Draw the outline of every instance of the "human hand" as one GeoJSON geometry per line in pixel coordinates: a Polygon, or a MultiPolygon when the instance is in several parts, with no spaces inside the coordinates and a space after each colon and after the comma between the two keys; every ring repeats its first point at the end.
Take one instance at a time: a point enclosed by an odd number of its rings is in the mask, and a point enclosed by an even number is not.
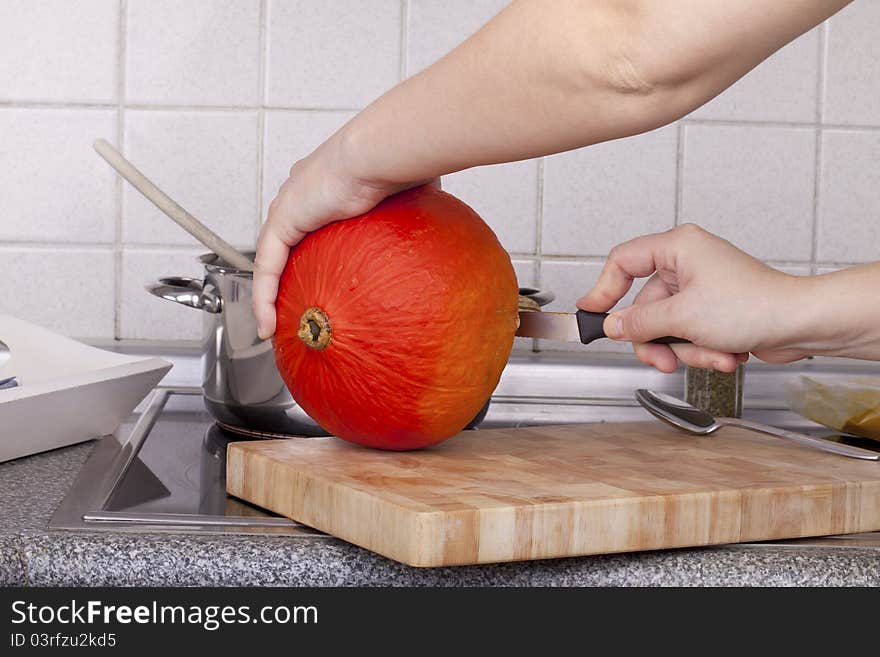
{"type": "Polygon", "coordinates": [[[289,176],[284,182],[269,207],[267,220],[262,227],[257,244],[253,288],[253,308],[258,326],[258,336],[266,340],[274,334],[276,326],[275,304],[280,278],[291,250],[306,234],[334,221],[350,218],[369,211],[389,195],[424,182],[404,184],[382,183],[358,179],[347,173],[334,136],[314,152],[291,167],[289,176]]]}
{"type": "Polygon", "coordinates": [[[799,338],[798,304],[802,294],[803,280],[771,268],[722,239],[692,224],[686,224],[665,232],[638,237],[612,249],[598,282],[577,304],[581,309],[604,312],[613,307],[629,290],[635,278],[650,277],[630,307],[614,312],[605,321],[604,330],[611,339],[631,341],[640,360],[665,372],[675,371],[679,360],[689,365],[732,372],[738,363],[747,360],[750,352],[760,359],[771,362],[788,362],[808,355],[796,346],[799,338]],[[648,340],[668,335],[688,339],[692,344],[646,344],[648,340]]]}

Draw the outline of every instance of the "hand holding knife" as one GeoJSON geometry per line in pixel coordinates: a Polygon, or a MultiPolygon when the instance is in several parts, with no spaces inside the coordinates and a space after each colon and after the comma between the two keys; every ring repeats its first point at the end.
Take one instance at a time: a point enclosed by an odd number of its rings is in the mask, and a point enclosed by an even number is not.
{"type": "MultiPolygon", "coordinates": [[[[608,313],[591,312],[582,310],[572,313],[551,312],[528,310],[521,310],[519,314],[520,323],[516,333],[517,337],[541,338],[558,341],[581,342],[586,345],[598,339],[607,337],[604,330],[604,320],[608,317],[608,313]]],[[[689,341],[674,336],[667,336],[654,339],[649,342],[663,344],[689,343],[689,341]]]]}

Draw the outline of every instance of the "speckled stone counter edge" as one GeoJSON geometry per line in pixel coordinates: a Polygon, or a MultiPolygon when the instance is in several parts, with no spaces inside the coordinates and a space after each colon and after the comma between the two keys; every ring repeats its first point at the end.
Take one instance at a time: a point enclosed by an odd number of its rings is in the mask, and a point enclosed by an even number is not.
{"type": "Polygon", "coordinates": [[[6,536],[0,535],[0,586],[18,586],[26,584],[27,580],[22,560],[22,543],[20,537],[16,536],[6,536]]]}
{"type": "Polygon", "coordinates": [[[22,538],[21,559],[30,586],[507,586],[880,586],[880,561],[876,550],[856,548],[801,548],[785,546],[731,546],[623,554],[462,567],[420,569],[406,566],[336,539],[305,540],[285,538],[211,537],[139,534],[32,533],[22,538]]]}

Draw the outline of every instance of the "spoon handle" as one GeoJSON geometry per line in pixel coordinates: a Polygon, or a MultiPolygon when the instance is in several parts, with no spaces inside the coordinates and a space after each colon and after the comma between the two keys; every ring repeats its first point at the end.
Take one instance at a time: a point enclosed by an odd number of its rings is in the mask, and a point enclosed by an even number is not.
{"type": "Polygon", "coordinates": [[[866,460],[880,461],[880,453],[848,445],[833,442],[828,440],[790,431],[756,422],[735,418],[716,418],[717,424],[742,427],[758,432],[786,439],[799,444],[844,456],[866,460]]]}
{"type": "Polygon", "coordinates": [[[202,223],[163,192],[116,149],[104,139],[99,139],[94,142],[94,150],[124,178],[160,210],[177,223],[200,242],[230,265],[242,271],[253,271],[254,263],[202,223]]]}

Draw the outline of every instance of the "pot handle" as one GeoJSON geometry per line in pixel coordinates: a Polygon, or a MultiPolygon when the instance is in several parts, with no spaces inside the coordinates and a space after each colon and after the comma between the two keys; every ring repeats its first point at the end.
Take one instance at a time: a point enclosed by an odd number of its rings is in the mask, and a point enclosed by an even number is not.
{"type": "Polygon", "coordinates": [[[189,307],[215,314],[222,312],[222,300],[217,296],[203,290],[203,282],[197,279],[182,277],[165,277],[160,279],[155,283],[146,285],[145,289],[154,296],[189,307]]]}

